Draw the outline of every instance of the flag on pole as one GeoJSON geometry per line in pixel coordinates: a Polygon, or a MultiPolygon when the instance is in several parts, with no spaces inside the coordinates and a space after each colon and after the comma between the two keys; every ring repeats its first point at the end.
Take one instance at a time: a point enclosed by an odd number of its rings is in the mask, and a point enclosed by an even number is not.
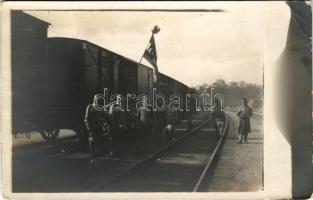
{"type": "Polygon", "coordinates": [[[145,51],[143,56],[147,61],[154,66],[157,66],[157,55],[155,43],[153,34],[150,39],[149,43],[145,51]]]}
{"type": "Polygon", "coordinates": [[[158,67],[157,66],[157,55],[155,42],[154,38],[154,34],[157,34],[160,30],[160,29],[156,24],[152,30],[152,35],[149,42],[147,47],[143,55],[143,59],[144,58],[153,66],[153,70],[154,82],[158,81],[157,80],[158,67]]]}

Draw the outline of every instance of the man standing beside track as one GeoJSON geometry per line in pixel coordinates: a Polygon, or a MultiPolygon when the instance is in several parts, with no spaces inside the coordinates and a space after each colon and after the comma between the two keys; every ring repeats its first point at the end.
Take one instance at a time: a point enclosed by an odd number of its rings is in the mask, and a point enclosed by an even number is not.
{"type": "Polygon", "coordinates": [[[189,107],[186,107],[191,109],[189,110],[190,109],[186,109],[187,117],[188,128],[187,131],[191,130],[193,128],[192,119],[192,113],[194,112],[194,108],[190,99],[187,99],[187,106],[189,107]]]}
{"type": "Polygon", "coordinates": [[[98,101],[97,100],[97,95],[95,95],[94,98],[93,103],[88,105],[86,110],[84,122],[87,130],[89,143],[90,155],[91,156],[90,161],[91,164],[95,163],[96,159],[96,153],[98,150],[98,154],[101,150],[102,152],[103,132],[108,130],[103,130],[104,126],[105,124],[106,126],[107,119],[106,115],[104,111],[97,108],[98,105],[100,107],[104,105],[104,102],[98,101]]]}
{"type": "Polygon", "coordinates": [[[168,139],[172,140],[176,140],[175,139],[173,135],[173,133],[175,129],[175,117],[173,112],[169,110],[167,110],[166,113],[166,125],[165,129],[168,139]]]}
{"type": "Polygon", "coordinates": [[[213,108],[212,117],[212,119],[215,131],[217,136],[222,136],[222,132],[221,132],[223,125],[224,127],[225,117],[225,113],[222,109],[222,105],[218,99],[215,99],[215,104],[213,108]]]}
{"type": "Polygon", "coordinates": [[[119,102],[114,102],[109,108],[109,112],[108,112],[111,129],[110,128],[109,139],[109,146],[110,150],[109,155],[112,156],[116,151],[118,146],[118,142],[120,142],[124,135],[125,138],[126,132],[126,113],[118,109],[114,111],[114,107],[118,107],[123,108],[123,102],[121,101],[117,101],[119,102]]]}
{"type": "Polygon", "coordinates": [[[242,101],[242,105],[237,113],[237,115],[239,118],[239,125],[238,129],[239,135],[239,140],[238,144],[242,144],[243,143],[247,144],[248,142],[248,133],[250,133],[251,132],[250,117],[252,117],[253,113],[252,109],[247,105],[248,100],[245,98],[243,98],[242,101]]]}
{"type": "Polygon", "coordinates": [[[151,104],[150,106],[147,102],[143,105],[140,105],[137,109],[137,123],[136,128],[137,126],[136,143],[136,149],[138,153],[147,153],[148,151],[148,149],[150,133],[152,131],[153,127],[154,119],[153,112],[151,109],[151,104]]]}

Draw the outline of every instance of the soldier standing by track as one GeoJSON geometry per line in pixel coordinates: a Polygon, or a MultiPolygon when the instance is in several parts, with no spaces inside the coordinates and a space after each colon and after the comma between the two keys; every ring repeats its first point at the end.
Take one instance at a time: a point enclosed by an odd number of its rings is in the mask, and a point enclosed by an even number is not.
{"type": "Polygon", "coordinates": [[[137,112],[136,108],[135,103],[134,101],[131,101],[129,105],[130,105],[130,109],[126,111],[126,122],[127,140],[129,145],[133,144],[134,140],[134,136],[136,135],[136,128],[137,112]]]}
{"type": "Polygon", "coordinates": [[[87,130],[88,136],[90,155],[90,162],[91,164],[95,163],[96,159],[96,153],[102,151],[102,143],[104,142],[103,133],[105,131],[109,131],[103,129],[106,124],[107,120],[106,114],[105,114],[104,110],[100,109],[98,109],[104,107],[104,102],[102,102],[102,99],[97,99],[97,95],[95,95],[94,98],[93,103],[88,105],[86,111],[84,122],[87,130]]]}
{"type": "Polygon", "coordinates": [[[242,105],[237,113],[237,115],[239,118],[239,126],[238,130],[239,134],[239,144],[246,143],[244,144],[248,143],[248,133],[251,132],[250,117],[252,117],[253,113],[252,109],[247,105],[248,102],[246,98],[243,98],[242,101],[242,105]]]}
{"type": "Polygon", "coordinates": [[[148,150],[148,146],[150,133],[152,129],[153,123],[153,117],[152,112],[154,111],[149,110],[151,106],[152,105],[146,104],[148,105],[143,105],[138,107],[137,110],[137,123],[136,128],[137,126],[136,142],[136,146],[137,152],[142,153],[146,153],[148,150]]]}
{"type": "Polygon", "coordinates": [[[217,99],[215,99],[215,104],[213,108],[212,117],[212,119],[215,130],[217,136],[222,136],[221,130],[223,125],[222,124],[224,123],[225,119],[225,113],[222,109],[222,107],[221,102],[217,99]]]}
{"type": "Polygon", "coordinates": [[[169,110],[167,110],[166,115],[166,125],[165,129],[168,139],[172,140],[176,140],[175,139],[173,135],[173,133],[175,129],[175,117],[173,112],[169,110]]]}
{"type": "Polygon", "coordinates": [[[192,114],[194,110],[193,107],[192,103],[190,99],[187,100],[187,105],[189,109],[186,110],[187,116],[188,129],[187,131],[191,130],[193,128],[192,119],[192,114]]]}
{"type": "MultiPolygon", "coordinates": [[[[121,140],[126,136],[126,114],[125,112],[121,110],[122,109],[124,105],[121,99],[119,101],[113,102],[111,106],[110,107],[109,112],[110,128],[111,126],[110,133],[110,143],[109,145],[110,151],[109,155],[111,156],[116,152],[118,143],[120,144],[121,140]],[[118,107],[121,108],[119,109],[113,110],[118,107]]],[[[122,97],[117,97],[120,98],[122,97]]]]}

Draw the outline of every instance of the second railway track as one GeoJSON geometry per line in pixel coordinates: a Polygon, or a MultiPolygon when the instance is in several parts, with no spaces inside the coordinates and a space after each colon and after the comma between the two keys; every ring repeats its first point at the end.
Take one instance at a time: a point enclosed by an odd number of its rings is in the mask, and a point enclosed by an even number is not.
{"type": "MultiPolygon", "coordinates": [[[[198,191],[205,180],[211,167],[215,160],[217,153],[222,146],[223,137],[217,137],[211,121],[211,119],[205,118],[203,122],[192,130],[190,133],[178,139],[174,142],[166,146],[157,152],[151,155],[145,160],[122,172],[111,179],[95,186],[89,189],[92,192],[183,192],[198,191]]],[[[227,118],[223,130],[224,136],[226,135],[227,125],[227,118]]]]}

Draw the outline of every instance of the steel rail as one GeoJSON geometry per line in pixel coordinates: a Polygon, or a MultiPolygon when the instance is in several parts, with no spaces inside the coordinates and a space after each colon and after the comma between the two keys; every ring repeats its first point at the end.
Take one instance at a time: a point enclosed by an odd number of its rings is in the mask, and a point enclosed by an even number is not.
{"type": "Polygon", "coordinates": [[[208,171],[212,165],[214,160],[215,160],[218,150],[222,147],[222,142],[226,136],[226,131],[228,127],[228,117],[226,114],[226,120],[224,128],[222,137],[219,140],[209,160],[206,165],[194,187],[192,192],[197,192],[202,184],[205,177],[208,172],[208,171]]]}
{"type": "Polygon", "coordinates": [[[145,159],[129,167],[107,180],[88,189],[88,191],[94,191],[113,181],[131,171],[137,168],[147,162],[151,160],[157,156],[162,153],[166,150],[173,146],[177,143],[183,140],[192,135],[198,130],[200,129],[208,123],[211,119],[212,118],[205,118],[204,121],[195,127],[187,133],[184,135],[178,138],[174,141],[168,144],[160,149],[154,153],[150,155],[145,159]]]}

